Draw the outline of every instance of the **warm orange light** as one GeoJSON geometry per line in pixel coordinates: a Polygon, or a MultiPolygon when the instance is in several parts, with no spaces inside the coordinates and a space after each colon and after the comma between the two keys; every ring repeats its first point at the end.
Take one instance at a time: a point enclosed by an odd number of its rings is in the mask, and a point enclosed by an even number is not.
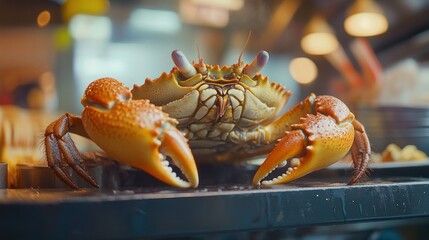
{"type": "Polygon", "coordinates": [[[319,16],[315,16],[308,24],[304,31],[304,36],[301,41],[301,46],[304,51],[309,54],[316,55],[323,55],[328,54],[336,50],[339,46],[339,44],[333,30],[326,22],[323,18],[319,16]]]}
{"type": "Polygon", "coordinates": [[[51,15],[50,12],[45,10],[40,13],[39,14],[37,18],[37,23],[39,27],[44,27],[48,25],[51,19],[51,15]]]}
{"type": "Polygon", "coordinates": [[[332,52],[338,48],[339,44],[335,36],[329,33],[313,33],[305,36],[301,41],[301,46],[306,53],[314,55],[324,55],[332,52]]]}
{"type": "Polygon", "coordinates": [[[318,70],[316,65],[313,61],[308,58],[302,57],[298,58],[296,58],[291,61],[289,67],[289,71],[292,76],[297,82],[302,84],[306,84],[310,83],[315,80],[318,74],[318,70]]]}
{"type": "Polygon", "coordinates": [[[364,37],[373,36],[381,34],[387,31],[388,27],[388,22],[380,6],[373,1],[369,0],[358,0],[352,5],[348,11],[348,16],[344,23],[344,27],[347,33],[353,36],[364,37]]]}

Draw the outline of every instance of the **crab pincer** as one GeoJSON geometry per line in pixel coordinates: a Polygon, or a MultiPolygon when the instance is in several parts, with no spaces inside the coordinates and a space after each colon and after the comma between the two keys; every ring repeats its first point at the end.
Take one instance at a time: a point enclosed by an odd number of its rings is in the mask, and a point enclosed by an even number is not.
{"type": "Polygon", "coordinates": [[[344,103],[334,97],[328,96],[309,96],[310,109],[314,109],[314,112],[310,112],[300,119],[299,123],[291,124],[291,129],[282,137],[255,174],[253,181],[254,185],[268,185],[284,183],[292,181],[310,173],[324,168],[338,161],[351,151],[353,161],[355,170],[354,177],[349,181],[349,185],[356,183],[365,175],[369,160],[371,150],[368,138],[363,127],[355,118],[344,103]],[[272,172],[277,168],[286,166],[287,170],[281,175],[268,180],[263,180],[272,172]]]}

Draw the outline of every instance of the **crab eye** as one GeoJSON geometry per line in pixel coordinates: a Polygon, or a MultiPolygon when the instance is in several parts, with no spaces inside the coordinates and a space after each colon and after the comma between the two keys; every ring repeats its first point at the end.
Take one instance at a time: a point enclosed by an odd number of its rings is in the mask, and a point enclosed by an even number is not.
{"type": "Polygon", "coordinates": [[[200,66],[197,67],[198,72],[203,74],[207,73],[207,67],[204,65],[200,66]]]}
{"type": "Polygon", "coordinates": [[[224,79],[231,79],[236,78],[236,74],[233,72],[230,73],[226,75],[224,75],[224,79]]]}
{"type": "Polygon", "coordinates": [[[233,69],[234,73],[236,76],[241,74],[243,70],[243,68],[242,67],[238,67],[233,69]]]}

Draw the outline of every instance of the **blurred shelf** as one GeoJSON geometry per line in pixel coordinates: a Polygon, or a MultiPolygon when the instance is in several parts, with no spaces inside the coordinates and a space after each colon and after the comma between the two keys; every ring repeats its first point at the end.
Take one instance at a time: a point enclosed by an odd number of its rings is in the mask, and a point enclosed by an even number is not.
{"type": "Polygon", "coordinates": [[[0,162],[0,189],[6,189],[8,185],[8,181],[7,178],[8,174],[7,167],[8,165],[5,163],[0,162]]]}

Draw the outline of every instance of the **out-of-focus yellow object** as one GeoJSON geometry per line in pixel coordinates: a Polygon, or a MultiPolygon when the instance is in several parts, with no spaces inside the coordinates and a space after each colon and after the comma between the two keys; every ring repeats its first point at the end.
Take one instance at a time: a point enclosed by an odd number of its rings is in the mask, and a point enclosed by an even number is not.
{"type": "Polygon", "coordinates": [[[61,26],[54,32],[53,39],[54,45],[57,50],[66,50],[70,48],[72,44],[73,40],[69,31],[67,27],[63,26],[61,26]]]}
{"type": "Polygon", "coordinates": [[[66,22],[67,22],[74,16],[78,14],[100,15],[104,14],[108,11],[110,4],[108,0],[93,0],[89,1],[85,0],[68,0],[64,2],[63,7],[63,17],[66,22]]]}
{"type": "Polygon", "coordinates": [[[382,151],[381,158],[382,162],[397,162],[416,161],[420,161],[427,160],[428,156],[423,152],[418,149],[415,145],[408,145],[401,149],[400,147],[395,144],[389,144],[383,152],[382,151]]]}
{"type": "Polygon", "coordinates": [[[381,7],[375,2],[371,0],[356,0],[353,4],[348,11],[347,17],[344,23],[344,27],[347,33],[353,36],[362,37],[367,37],[372,36],[379,35],[387,31],[388,27],[388,22],[385,16],[381,7]]]}

